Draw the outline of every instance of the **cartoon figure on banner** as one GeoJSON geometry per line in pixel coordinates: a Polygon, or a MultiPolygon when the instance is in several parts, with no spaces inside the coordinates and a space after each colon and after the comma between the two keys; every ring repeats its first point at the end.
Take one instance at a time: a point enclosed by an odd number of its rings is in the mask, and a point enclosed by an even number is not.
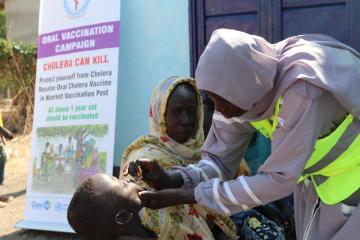
{"type": "Polygon", "coordinates": [[[48,142],[46,142],[44,150],[42,153],[41,158],[41,169],[40,174],[41,180],[48,181],[49,179],[49,161],[50,151],[49,146],[50,148],[50,143],[48,142]]]}
{"type": "Polygon", "coordinates": [[[99,157],[98,149],[94,147],[96,143],[95,139],[90,139],[84,142],[84,147],[82,150],[83,152],[81,162],[77,171],[77,186],[81,184],[88,177],[100,172],[100,168],[99,157]]]}
{"type": "Polygon", "coordinates": [[[73,137],[69,136],[68,141],[68,143],[66,147],[66,154],[67,158],[71,158],[73,157],[74,147],[72,140],[72,138],[73,137]]]}
{"type": "Polygon", "coordinates": [[[66,158],[64,158],[64,155],[63,144],[60,143],[57,148],[57,154],[55,164],[55,171],[57,176],[61,176],[64,172],[66,163],[66,158]]]}
{"type": "Polygon", "coordinates": [[[53,177],[53,176],[55,172],[55,165],[57,157],[57,154],[56,153],[54,144],[51,144],[50,147],[50,151],[49,153],[47,166],[48,168],[48,172],[50,176],[48,177],[53,177]]]}

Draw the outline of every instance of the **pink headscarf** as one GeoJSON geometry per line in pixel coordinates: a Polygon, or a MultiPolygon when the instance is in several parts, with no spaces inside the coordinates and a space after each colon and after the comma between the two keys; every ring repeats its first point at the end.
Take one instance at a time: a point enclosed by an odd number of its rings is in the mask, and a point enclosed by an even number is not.
{"type": "Polygon", "coordinates": [[[215,93],[237,106],[247,111],[242,117],[246,120],[251,121],[264,119],[271,116],[277,99],[292,85],[299,80],[306,81],[332,93],[341,105],[356,117],[360,118],[360,54],[353,49],[328,36],[317,34],[304,35],[291,37],[273,45],[260,37],[234,30],[220,29],[214,32],[204,52],[200,58],[196,72],[196,80],[199,89],[215,93]]]}

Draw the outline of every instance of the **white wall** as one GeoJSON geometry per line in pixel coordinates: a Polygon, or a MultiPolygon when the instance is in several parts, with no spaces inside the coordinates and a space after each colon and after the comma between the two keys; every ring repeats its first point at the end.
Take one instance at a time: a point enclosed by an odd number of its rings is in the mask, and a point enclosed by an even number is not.
{"type": "Polygon", "coordinates": [[[190,76],[189,41],[188,0],[122,0],[121,13],[120,64],[117,107],[117,124],[115,148],[115,159],[114,164],[119,165],[122,152],[131,142],[141,135],[147,134],[149,125],[148,112],[152,89],[158,81],[173,75],[190,76]]]}
{"type": "Polygon", "coordinates": [[[8,38],[16,42],[32,43],[36,43],[37,39],[38,27],[38,19],[40,0],[5,0],[6,21],[7,33],[7,38],[8,38]]]}

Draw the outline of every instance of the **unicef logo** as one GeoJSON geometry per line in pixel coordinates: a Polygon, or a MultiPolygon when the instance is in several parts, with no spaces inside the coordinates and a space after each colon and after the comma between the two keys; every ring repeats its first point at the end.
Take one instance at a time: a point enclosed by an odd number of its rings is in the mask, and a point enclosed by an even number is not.
{"type": "Polygon", "coordinates": [[[51,202],[49,200],[45,200],[47,201],[44,201],[44,208],[45,210],[49,210],[51,207],[51,202]]]}
{"type": "Polygon", "coordinates": [[[65,11],[69,17],[78,17],[84,15],[86,12],[86,10],[90,2],[90,0],[64,0],[64,7],[65,11]]]}
{"type": "Polygon", "coordinates": [[[67,203],[60,202],[56,202],[55,205],[55,211],[60,212],[64,211],[66,212],[68,208],[69,204],[67,203]]]}

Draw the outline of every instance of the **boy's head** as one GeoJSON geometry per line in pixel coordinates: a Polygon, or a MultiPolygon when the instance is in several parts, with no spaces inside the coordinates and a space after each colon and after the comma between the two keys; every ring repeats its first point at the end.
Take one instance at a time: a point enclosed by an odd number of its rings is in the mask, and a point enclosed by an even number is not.
{"type": "Polygon", "coordinates": [[[79,235],[88,239],[114,239],[118,236],[123,235],[130,235],[128,228],[134,220],[133,215],[136,215],[141,208],[141,202],[138,196],[138,192],[143,191],[138,185],[103,174],[98,174],[89,178],[78,187],[69,205],[67,216],[69,223],[72,227],[79,235]]]}

